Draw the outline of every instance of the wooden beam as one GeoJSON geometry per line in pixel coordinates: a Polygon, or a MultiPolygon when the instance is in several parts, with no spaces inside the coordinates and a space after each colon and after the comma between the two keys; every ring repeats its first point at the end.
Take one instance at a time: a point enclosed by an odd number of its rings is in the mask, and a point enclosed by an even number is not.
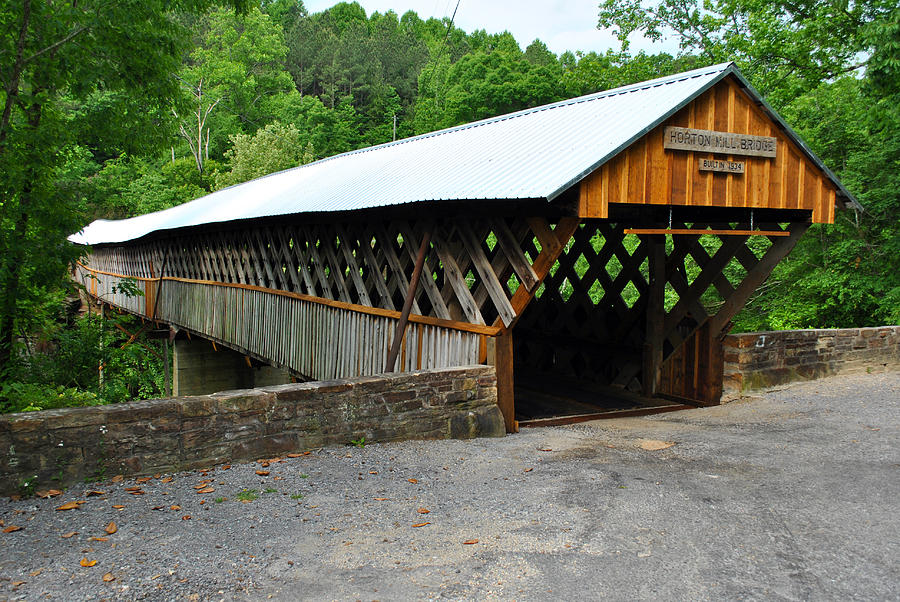
{"type": "Polygon", "coordinates": [[[497,403],[503,415],[507,433],[518,433],[518,424],[515,419],[514,386],[514,364],[513,337],[512,330],[507,330],[502,331],[496,339],[495,365],[497,380],[497,403]]]}
{"type": "MultiPolygon", "coordinates": [[[[397,311],[344,302],[310,295],[277,289],[271,289],[254,285],[200,280],[177,277],[168,277],[153,279],[132,277],[118,273],[92,269],[77,261],[76,266],[94,274],[101,274],[144,281],[168,281],[262,292],[268,293],[278,296],[297,299],[336,308],[349,310],[359,313],[398,319],[401,314],[397,311]]],[[[498,335],[503,328],[496,326],[480,325],[411,313],[408,321],[422,324],[436,326],[485,335],[493,337],[498,335]]],[[[96,297],[96,289],[91,294],[96,297]]]]}
{"type": "Polygon", "coordinates": [[[506,326],[511,325],[515,319],[517,314],[509,300],[507,291],[499,280],[481,247],[481,242],[476,238],[467,224],[459,223],[457,230],[476,269],[499,315],[506,326]]]}
{"type": "Polygon", "coordinates": [[[709,229],[708,230],[690,229],[644,228],[629,228],[624,230],[624,234],[663,235],[667,234],[676,235],[726,235],[784,237],[790,236],[788,232],[777,230],[768,231],[756,230],[709,229]]]}
{"type": "Polygon", "coordinates": [[[732,295],[727,299],[716,315],[711,318],[710,323],[711,337],[718,337],[737,312],[743,308],[749,298],[755,291],[768,277],[776,265],[787,256],[811,224],[798,222],[790,225],[788,229],[790,235],[789,238],[775,241],[756,265],[750,270],[732,295]]]}
{"type": "Polygon", "coordinates": [[[528,262],[516,238],[506,223],[501,217],[490,222],[491,230],[497,238],[497,242],[522,284],[530,292],[536,287],[539,279],[533,268],[528,262]]]}
{"type": "MultiPolygon", "coordinates": [[[[403,291],[409,288],[409,282],[404,272],[399,258],[393,246],[396,241],[396,233],[392,239],[382,224],[375,228],[376,235],[380,237],[379,244],[393,276],[403,291]]],[[[417,302],[414,298],[411,312],[417,314],[422,314],[417,302]]]]}
{"type": "MultiPolygon", "coordinates": [[[[541,252],[531,265],[539,278],[539,284],[546,277],[554,263],[558,258],[565,245],[573,235],[581,221],[579,218],[562,218],[555,229],[551,229],[544,218],[529,218],[529,223],[542,246],[541,252]],[[541,237],[545,238],[541,242],[541,237]]],[[[509,302],[519,317],[533,297],[533,293],[521,286],[513,295],[509,302]]]]}
{"type": "Polygon", "coordinates": [[[658,235],[653,235],[647,241],[649,245],[649,284],[647,304],[642,382],[644,396],[651,397],[656,393],[660,366],[663,358],[663,351],[665,312],[664,302],[666,278],[666,260],[665,237],[658,235]]]}
{"type": "MultiPolygon", "coordinates": [[[[451,319],[449,311],[434,280],[433,275],[426,258],[423,268],[423,274],[424,278],[422,280],[423,288],[432,304],[432,311],[440,318],[447,319],[451,319]]],[[[405,222],[397,222],[398,229],[403,238],[404,243],[403,246],[406,250],[410,258],[415,262],[417,258],[415,249],[418,245],[416,237],[411,226],[405,222]]]]}
{"type": "Polygon", "coordinates": [[[446,240],[435,235],[435,247],[443,266],[445,278],[449,283],[463,313],[468,321],[477,324],[485,324],[484,319],[459,267],[450,251],[450,247],[446,240]]]}
{"type": "Polygon", "coordinates": [[[425,259],[426,252],[430,241],[430,234],[427,230],[423,236],[421,244],[417,255],[416,262],[407,293],[388,356],[386,365],[385,372],[394,372],[397,359],[408,321],[412,304],[421,275],[425,259]]]}

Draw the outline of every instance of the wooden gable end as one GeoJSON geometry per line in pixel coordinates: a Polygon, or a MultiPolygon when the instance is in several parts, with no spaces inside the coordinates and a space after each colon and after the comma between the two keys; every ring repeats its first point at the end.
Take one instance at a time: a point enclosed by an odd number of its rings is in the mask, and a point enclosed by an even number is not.
{"type": "Polygon", "coordinates": [[[610,203],[810,210],[814,223],[833,223],[837,191],[835,185],[763,111],[731,76],[716,84],[673,116],[586,177],[580,184],[579,213],[581,217],[607,218],[610,203]],[[773,137],[777,140],[775,158],[713,153],[690,150],[664,149],[664,131],[669,126],[728,133],[773,137]],[[743,174],[700,170],[702,159],[743,162],[743,174]]]}

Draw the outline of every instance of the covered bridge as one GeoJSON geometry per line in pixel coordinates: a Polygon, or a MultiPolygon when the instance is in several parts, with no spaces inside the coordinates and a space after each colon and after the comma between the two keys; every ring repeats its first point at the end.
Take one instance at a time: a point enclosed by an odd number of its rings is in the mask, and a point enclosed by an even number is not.
{"type": "Polygon", "coordinates": [[[120,221],[97,220],[70,239],[91,249],[75,273],[95,297],[133,313],[196,334],[307,379],[327,379],[401,370],[486,363],[497,365],[499,403],[511,432],[522,419],[546,414],[547,408],[610,403],[635,395],[704,404],[719,402],[722,371],[719,340],[736,314],[811,223],[833,223],[835,209],[856,202],[836,178],[753,89],[733,64],[721,64],[339,155],[219,191],[171,209],[120,221]],[[128,297],[117,284],[124,278],[135,279],[146,295],[128,297]],[[397,337],[403,303],[410,304],[409,326],[397,337]],[[395,338],[399,354],[392,367],[386,361],[395,338]]]}

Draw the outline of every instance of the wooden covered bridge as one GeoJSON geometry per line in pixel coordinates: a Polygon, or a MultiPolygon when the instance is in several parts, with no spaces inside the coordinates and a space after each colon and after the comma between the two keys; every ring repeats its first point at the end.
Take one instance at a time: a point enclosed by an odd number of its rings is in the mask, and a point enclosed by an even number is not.
{"type": "Polygon", "coordinates": [[[497,365],[499,402],[510,431],[522,420],[594,405],[609,406],[635,395],[704,404],[719,402],[722,376],[719,340],[736,314],[811,223],[832,223],[835,209],[856,201],[731,64],[723,64],[544,106],[333,157],[225,189],[169,210],[118,221],[97,220],[70,240],[91,247],[75,275],[97,299],[140,316],[198,335],[302,378],[320,380],[401,370],[488,363],[497,365]],[[128,297],[119,283],[133,278],[145,295],[128,297]],[[404,303],[410,308],[407,328],[399,328],[404,303]],[[395,341],[399,356],[391,366],[386,362],[395,341]]]}

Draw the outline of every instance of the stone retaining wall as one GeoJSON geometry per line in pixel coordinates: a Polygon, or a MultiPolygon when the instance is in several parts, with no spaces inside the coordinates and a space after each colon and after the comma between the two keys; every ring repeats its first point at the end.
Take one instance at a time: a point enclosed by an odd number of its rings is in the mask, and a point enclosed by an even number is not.
{"type": "Polygon", "coordinates": [[[900,325],[868,328],[779,331],[728,335],[723,342],[724,360],[724,387],[723,400],[732,399],[749,390],[762,389],[797,380],[810,380],[842,372],[881,371],[888,369],[900,369],[900,325]]]}
{"type": "Polygon", "coordinates": [[[496,403],[496,375],[492,366],[474,366],[336,380],[291,384],[213,394],[103,406],[0,415],[0,495],[17,494],[26,482],[38,488],[59,487],[86,480],[106,479],[116,474],[148,474],[195,468],[225,462],[256,459],[332,444],[344,444],[364,437],[366,442],[422,438],[464,438],[505,435],[504,421],[496,403]]]}

